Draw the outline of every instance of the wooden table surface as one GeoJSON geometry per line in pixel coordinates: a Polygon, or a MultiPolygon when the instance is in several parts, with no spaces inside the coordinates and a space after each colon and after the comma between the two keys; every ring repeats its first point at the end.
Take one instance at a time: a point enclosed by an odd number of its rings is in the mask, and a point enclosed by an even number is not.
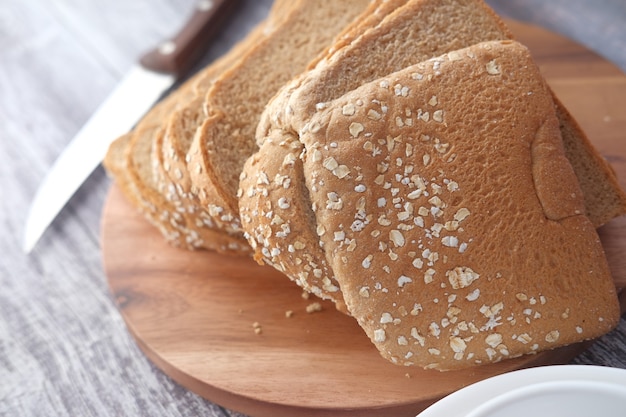
{"type": "MultiPolygon", "coordinates": [[[[99,241],[101,209],[111,181],[99,167],[83,186],[29,256],[21,250],[26,213],[39,183],[63,148],[129,68],[140,53],[176,31],[193,6],[194,0],[111,0],[104,2],[72,0],[0,0],[0,416],[236,416],[240,414],[208,402],[178,385],[148,361],[129,334],[110,294],[102,268],[99,241]]],[[[490,4],[502,15],[537,24],[582,43],[626,71],[626,3],[622,0],[489,0],[490,4]]],[[[266,14],[272,0],[242,0],[241,8],[211,48],[204,63],[220,55],[266,14]]],[[[576,359],[575,363],[603,365],[626,368],[626,321],[622,320],[618,328],[576,359]]]]}

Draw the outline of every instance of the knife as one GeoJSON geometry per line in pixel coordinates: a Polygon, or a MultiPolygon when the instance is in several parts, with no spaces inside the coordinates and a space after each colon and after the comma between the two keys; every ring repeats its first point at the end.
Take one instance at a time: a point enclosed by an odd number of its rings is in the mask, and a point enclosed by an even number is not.
{"type": "Polygon", "coordinates": [[[102,161],[110,145],[115,139],[131,130],[136,123],[175,82],[185,76],[203,55],[228,15],[236,9],[238,0],[201,0],[196,3],[193,13],[181,30],[173,37],[151,50],[141,57],[138,64],[134,66],[76,135],[55,162],[38,189],[29,210],[25,228],[23,248],[26,253],[30,252],[48,227],[70,199],[94,170],[102,161]]]}

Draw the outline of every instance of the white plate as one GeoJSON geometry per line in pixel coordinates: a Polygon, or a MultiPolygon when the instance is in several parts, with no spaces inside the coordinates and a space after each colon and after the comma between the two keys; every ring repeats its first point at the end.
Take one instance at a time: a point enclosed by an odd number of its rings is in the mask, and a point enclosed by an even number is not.
{"type": "Polygon", "coordinates": [[[555,416],[582,417],[626,417],[626,370],[606,367],[581,365],[556,365],[520,370],[492,377],[464,388],[444,398],[422,412],[418,417],[551,417],[555,416]]]}

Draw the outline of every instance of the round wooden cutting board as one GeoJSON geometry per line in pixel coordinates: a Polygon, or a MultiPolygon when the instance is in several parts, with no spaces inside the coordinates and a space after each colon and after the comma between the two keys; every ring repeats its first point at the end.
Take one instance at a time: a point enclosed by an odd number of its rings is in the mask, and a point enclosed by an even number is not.
{"type": "MultiPolygon", "coordinates": [[[[336,311],[332,305],[322,302],[322,310],[309,314],[305,308],[316,300],[303,298],[298,287],[272,268],[259,266],[251,260],[222,256],[207,251],[191,252],[171,247],[125,200],[114,185],[108,196],[102,219],[102,242],[104,267],[113,294],[131,332],[146,355],[169,376],[192,391],[218,404],[256,417],[333,416],[414,416],[436,400],[467,385],[497,374],[525,367],[566,362],[587,346],[579,345],[468,370],[443,373],[396,366],[383,360],[354,320],[336,311]]],[[[625,185],[626,174],[626,76],[606,61],[568,40],[537,28],[510,22],[511,28],[520,41],[528,45],[556,94],[577,119],[599,150],[613,165],[625,185]]],[[[626,281],[626,223],[621,218],[604,227],[601,233],[610,264],[620,288],[626,281]]]]}

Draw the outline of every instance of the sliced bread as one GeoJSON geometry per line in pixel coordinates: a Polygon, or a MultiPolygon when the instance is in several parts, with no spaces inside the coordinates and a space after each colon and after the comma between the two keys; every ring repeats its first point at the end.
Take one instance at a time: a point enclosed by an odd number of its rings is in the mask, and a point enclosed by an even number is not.
{"type": "Polygon", "coordinates": [[[187,171],[186,156],[196,131],[208,114],[204,105],[206,93],[221,74],[245,55],[278,24],[288,15],[290,10],[299,2],[283,0],[276,0],[273,5],[266,19],[254,28],[244,39],[236,45],[224,56],[216,62],[205,69],[194,85],[194,96],[188,103],[184,103],[164,122],[165,130],[162,141],[153,148],[156,167],[155,174],[159,182],[159,188],[166,192],[168,198],[176,205],[187,211],[201,211],[205,208],[200,205],[196,194],[192,188],[192,184],[187,171]]]}
{"type": "Polygon", "coordinates": [[[566,155],[574,169],[584,195],[586,214],[595,226],[599,227],[607,223],[611,220],[626,213],[626,195],[620,185],[616,174],[610,165],[593,146],[579,125],[562,103],[554,96],[556,107],[557,116],[560,122],[560,128],[566,155]]]}
{"type": "MultiPolygon", "coordinates": [[[[235,62],[240,56],[257,42],[264,23],[263,21],[256,29],[224,56],[198,73],[149,111],[139,123],[133,131],[119,139],[111,146],[104,165],[114,177],[129,201],[139,209],[164,235],[168,241],[174,245],[191,249],[206,248],[229,254],[250,254],[249,246],[241,236],[232,236],[213,226],[212,219],[204,214],[202,210],[193,210],[181,204],[182,184],[172,182],[169,177],[169,171],[178,174],[176,167],[172,168],[163,160],[163,145],[168,133],[176,136],[182,128],[184,134],[192,130],[193,116],[202,110],[203,95],[216,76],[235,62]]],[[[292,7],[285,1],[281,0],[276,3],[285,9],[292,7]]]]}
{"type": "MultiPolygon", "coordinates": [[[[457,369],[541,351],[598,336],[610,330],[619,320],[619,305],[598,235],[584,212],[583,194],[564,152],[552,96],[526,48],[513,41],[491,41],[456,50],[361,85],[317,107],[313,114],[302,110],[317,102],[303,103],[290,114],[290,125],[267,136],[259,152],[245,164],[241,201],[243,225],[251,236],[271,236],[275,244],[277,231],[297,230],[307,220],[307,230],[315,230],[332,275],[336,278],[348,310],[385,358],[396,364],[441,369],[457,369]],[[312,212],[291,213],[292,207],[312,207],[312,212]],[[285,195],[284,177],[293,179],[285,195]],[[258,200],[277,191],[279,198],[258,200]],[[268,165],[281,175],[264,172],[268,165]]],[[[288,248],[264,247],[263,252],[272,254],[274,265],[283,262],[293,268],[307,249],[294,246],[288,248]]]]}
{"type": "MultiPolygon", "coordinates": [[[[329,101],[357,87],[363,83],[448,51],[453,51],[460,46],[468,46],[486,39],[501,39],[509,37],[510,33],[501,19],[479,0],[410,0],[402,2],[391,2],[376,15],[367,20],[372,23],[379,22],[375,27],[357,26],[361,33],[351,33],[352,41],[342,42],[311,70],[290,82],[270,102],[263,113],[257,132],[257,143],[262,144],[269,136],[279,143],[282,136],[298,135],[308,124],[296,125],[292,119],[297,116],[299,122],[313,115],[329,101]]],[[[320,274],[317,265],[322,265],[327,261],[322,250],[311,250],[312,245],[307,245],[307,262],[310,269],[317,270],[315,274],[303,271],[300,257],[281,259],[281,265],[277,265],[275,256],[263,256],[264,247],[272,248],[269,253],[288,250],[294,243],[295,235],[278,239],[274,235],[266,236],[257,230],[248,230],[251,236],[249,240],[256,249],[255,257],[284,271],[290,278],[304,287],[316,289],[316,295],[332,300],[342,309],[343,301],[335,279],[332,275],[320,274]]],[[[288,199],[308,213],[305,218],[313,216],[308,202],[294,202],[297,197],[289,195],[290,190],[283,188],[284,197],[275,192],[269,197],[260,196],[259,205],[269,204],[276,205],[281,198],[288,199]]],[[[304,227],[297,238],[305,242],[318,241],[317,229],[304,227]]],[[[300,213],[291,218],[284,218],[284,222],[290,225],[300,220],[300,213]]],[[[242,218],[257,217],[245,208],[240,209],[242,218]]],[[[288,157],[286,149],[275,149],[281,160],[288,157]]],[[[255,222],[263,223],[264,219],[256,218],[255,222]]],[[[247,189],[242,186],[242,195],[247,189]]]]}
{"type": "Polygon", "coordinates": [[[151,174],[150,147],[152,140],[160,130],[162,119],[176,107],[178,98],[187,95],[191,94],[192,83],[188,82],[156,105],[147,113],[132,131],[115,140],[110,147],[104,160],[105,169],[112,176],[126,198],[154,225],[161,231],[167,241],[173,245],[188,248],[193,247],[184,219],[171,208],[160,204],[162,198],[156,190],[151,174]],[[134,144],[138,144],[136,153],[131,152],[134,144]]]}
{"type": "MultiPolygon", "coordinates": [[[[346,88],[417,62],[426,55],[433,56],[481,41],[501,39],[513,39],[513,35],[499,17],[481,1],[421,0],[410,0],[390,13],[374,28],[359,26],[363,36],[351,43],[339,43],[325,59],[331,62],[320,65],[318,70],[304,76],[289,87],[284,88],[279,96],[266,111],[276,113],[263,116],[258,130],[257,141],[262,140],[273,117],[280,124],[281,113],[304,102],[310,104],[309,112],[314,111],[313,107],[341,94],[346,88]],[[426,16],[446,16],[451,18],[447,21],[439,19],[430,24],[426,16]],[[298,94],[289,101],[289,91],[297,88],[298,94]],[[467,11],[467,19],[463,21],[461,10],[467,11]],[[313,93],[315,99],[309,99],[313,93]],[[451,31],[454,26],[456,34],[451,31]]],[[[626,194],[621,188],[614,172],[608,163],[595,149],[582,130],[559,100],[555,98],[567,155],[574,167],[585,196],[586,213],[597,228],[613,218],[626,213],[626,194]]]]}
{"type": "MultiPolygon", "coordinates": [[[[280,136],[290,136],[309,126],[303,120],[313,115],[329,101],[363,83],[426,59],[464,47],[486,40],[508,39],[512,36],[503,21],[480,0],[410,0],[383,16],[373,20],[379,23],[374,27],[358,27],[362,32],[359,37],[353,32],[351,42],[342,42],[335,48],[311,70],[297,78],[283,88],[266,107],[257,131],[257,143],[262,144],[269,136],[280,142],[280,136]],[[300,125],[293,124],[293,117],[297,117],[300,125]]],[[[610,166],[597,154],[584,135],[562,106],[558,106],[558,114],[561,119],[563,136],[569,138],[566,142],[566,153],[570,158],[579,178],[586,176],[586,180],[579,179],[586,201],[587,214],[597,227],[604,219],[624,212],[624,194],[618,185],[610,166]],[[614,207],[604,207],[603,201],[609,201],[614,207]],[[598,195],[599,188],[606,194],[598,195]]],[[[263,247],[286,248],[294,242],[273,237],[259,236],[257,231],[251,238],[257,245],[256,257],[276,266],[273,257],[264,256],[261,252],[263,247]]],[[[334,280],[332,276],[322,276],[308,275],[306,287],[323,288],[322,283],[334,280]]],[[[308,240],[316,240],[316,229],[305,229],[298,238],[308,240]]],[[[292,267],[286,264],[290,260],[282,260],[279,269],[289,271],[300,271],[299,263],[292,267]]],[[[312,265],[321,265],[326,259],[317,252],[310,261],[312,265]]],[[[322,292],[324,297],[342,303],[336,291],[329,293],[322,292]]],[[[303,282],[302,271],[294,275],[287,272],[294,281],[303,282]]],[[[274,198],[259,204],[275,204],[281,197],[274,192],[274,198]]],[[[291,223],[299,220],[285,218],[284,223],[291,223]]],[[[288,151],[276,149],[284,158],[288,151]]],[[[241,216],[250,217],[251,213],[242,211],[241,216]]],[[[300,207],[306,208],[306,203],[299,202],[300,207]]],[[[290,198],[286,189],[284,198],[290,198]]]]}
{"type": "Polygon", "coordinates": [[[279,25],[238,63],[225,72],[213,83],[206,96],[207,117],[198,130],[188,153],[188,171],[201,202],[222,219],[231,219],[229,230],[241,230],[238,213],[237,194],[240,174],[245,160],[257,150],[255,142],[255,130],[261,113],[267,102],[285,82],[305,70],[307,64],[328,46],[334,37],[338,34],[369,5],[369,0],[336,1],[332,0],[309,0],[298,2],[279,25]]]}
{"type": "Polygon", "coordinates": [[[242,237],[240,233],[235,233],[218,220],[219,216],[210,216],[208,209],[200,203],[190,181],[185,156],[197,128],[205,118],[204,107],[204,96],[216,78],[239,59],[258,42],[267,23],[267,20],[254,29],[246,38],[220,59],[202,71],[195,81],[193,95],[189,95],[187,102],[179,101],[178,107],[164,122],[161,131],[154,137],[152,149],[153,175],[159,192],[177,212],[181,213],[186,219],[187,227],[195,233],[198,248],[216,249],[216,236],[218,242],[224,239],[230,240],[232,249],[226,252],[235,255],[249,255],[250,251],[246,241],[242,237]]]}

